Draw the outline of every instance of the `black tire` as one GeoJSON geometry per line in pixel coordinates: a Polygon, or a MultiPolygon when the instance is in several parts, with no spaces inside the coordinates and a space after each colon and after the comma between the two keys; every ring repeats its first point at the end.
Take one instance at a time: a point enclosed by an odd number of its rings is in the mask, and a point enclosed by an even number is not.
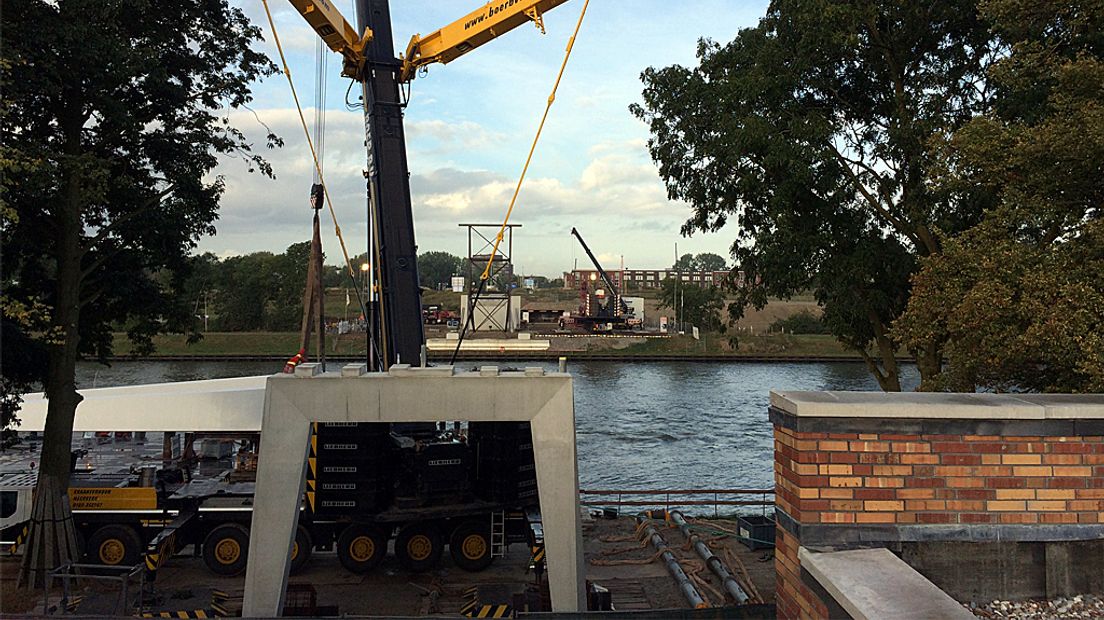
{"type": "Polygon", "coordinates": [[[297,527],[295,539],[293,545],[290,566],[290,573],[295,574],[304,568],[309,561],[311,557],[313,549],[313,540],[305,526],[300,525],[297,527]]]}
{"type": "Polygon", "coordinates": [[[493,559],[490,535],[490,518],[483,520],[472,519],[460,523],[452,532],[449,543],[450,554],[455,564],[462,569],[471,572],[482,571],[492,563],[493,559]]]}
{"type": "Polygon", "coordinates": [[[349,571],[356,574],[363,574],[369,572],[379,565],[386,556],[388,536],[377,528],[359,524],[353,524],[344,529],[337,540],[337,553],[340,563],[349,571]]]}
{"type": "Polygon", "coordinates": [[[433,523],[423,522],[417,522],[406,526],[398,533],[395,543],[395,554],[400,563],[411,572],[425,572],[433,569],[438,563],[442,554],[444,543],[440,530],[433,523]]]}
{"type": "Polygon", "coordinates": [[[245,570],[247,563],[249,540],[249,532],[245,526],[234,523],[220,525],[212,529],[203,541],[203,560],[209,570],[214,573],[223,576],[231,576],[239,574],[245,570]]]}
{"type": "Polygon", "coordinates": [[[97,530],[90,539],[86,550],[91,561],[109,566],[133,566],[141,561],[143,550],[141,538],[130,526],[113,524],[104,526],[97,530]]]}

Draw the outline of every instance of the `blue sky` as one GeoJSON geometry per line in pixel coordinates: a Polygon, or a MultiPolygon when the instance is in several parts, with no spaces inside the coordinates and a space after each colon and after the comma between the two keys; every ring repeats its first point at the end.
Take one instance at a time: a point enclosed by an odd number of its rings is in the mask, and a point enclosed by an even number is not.
{"type": "MultiPolygon", "coordinates": [[[[682,238],[678,230],[689,214],[687,205],[670,200],[646,149],[647,127],[628,112],[628,105],[641,99],[640,72],[648,66],[691,65],[699,37],[728,42],[742,28],[755,25],[766,9],[767,1],[592,0],[512,220],[523,226],[514,233],[515,270],[554,277],[587,259],[569,232],[575,225],[606,267],[618,266],[622,256],[628,268],[662,268],[671,265],[676,241],[681,253],[715,252],[727,257],[734,229],[682,238]]],[[[464,255],[467,241],[459,223],[501,221],[583,2],[572,0],[545,15],[546,36],[527,24],[447,65],[432,65],[428,76],[416,79],[405,119],[418,250],[444,250],[464,255]]],[[[275,181],[248,173],[242,161],[226,158],[215,172],[227,180],[217,235],[201,240],[200,249],[224,256],[262,250],[279,252],[292,243],[309,238],[310,218],[307,200],[313,167],[284,76],[276,75],[255,86],[253,110],[231,113],[231,120],[260,146],[265,132],[258,119],[285,138],[284,148],[265,152],[278,175],[275,181]]],[[[340,77],[340,60],[333,54],[329,62],[325,163],[327,180],[351,254],[362,253],[365,241],[364,154],[361,112],[346,110],[343,99],[349,82],[340,77]]],[[[313,116],[315,69],[315,34],[287,2],[269,0],[309,124],[313,116]]],[[[473,0],[391,1],[396,46],[404,49],[410,34],[431,32],[480,6],[473,0]]],[[[241,0],[240,5],[264,29],[266,40],[260,48],[278,59],[260,1],[241,0]]],[[[340,254],[329,218],[323,225],[327,262],[338,262],[340,254]]],[[[351,0],[333,0],[354,24],[351,0]]]]}

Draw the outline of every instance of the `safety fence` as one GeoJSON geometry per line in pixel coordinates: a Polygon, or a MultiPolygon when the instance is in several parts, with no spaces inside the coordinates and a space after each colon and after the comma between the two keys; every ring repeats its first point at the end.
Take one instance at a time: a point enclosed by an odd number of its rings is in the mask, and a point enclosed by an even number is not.
{"type": "Polygon", "coordinates": [[[587,507],[616,509],[620,512],[622,507],[638,507],[642,510],[632,510],[637,513],[646,508],[662,508],[667,511],[676,508],[692,508],[691,512],[701,514],[701,507],[712,507],[713,517],[722,515],[722,508],[727,513],[741,511],[742,508],[757,507],[759,513],[766,513],[769,507],[774,505],[774,489],[584,489],[580,492],[580,504],[587,507]]]}

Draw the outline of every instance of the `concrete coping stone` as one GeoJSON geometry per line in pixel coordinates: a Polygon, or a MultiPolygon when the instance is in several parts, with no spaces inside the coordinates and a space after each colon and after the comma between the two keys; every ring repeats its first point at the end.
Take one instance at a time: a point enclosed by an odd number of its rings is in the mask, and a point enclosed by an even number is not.
{"type": "Polygon", "coordinates": [[[849,615],[857,620],[893,618],[897,620],[926,620],[931,618],[973,620],[974,615],[886,548],[816,553],[803,547],[799,549],[799,563],[849,615]]]}
{"type": "Polygon", "coordinates": [[[545,372],[544,368],[540,367],[525,367],[524,372],[525,376],[531,377],[536,376],[544,376],[545,372]]]}
{"type": "Polygon", "coordinates": [[[314,377],[322,372],[322,368],[320,364],[316,363],[303,363],[296,366],[294,370],[294,375],[298,377],[314,377]]]}
{"type": "Polygon", "coordinates": [[[341,375],[344,377],[358,377],[364,375],[367,371],[367,364],[361,363],[345,364],[341,370],[341,375]]]}
{"type": "Polygon", "coordinates": [[[488,377],[499,376],[500,372],[498,366],[481,366],[479,372],[480,376],[488,377]]]}
{"type": "Polygon", "coordinates": [[[453,376],[455,368],[450,365],[426,367],[413,367],[408,364],[394,364],[388,368],[388,375],[400,377],[403,376],[417,376],[421,377],[440,376],[453,376]]]}
{"type": "Polygon", "coordinates": [[[903,392],[898,393],[821,391],[770,391],[770,405],[796,417],[963,419],[1042,420],[1047,419],[1104,419],[1104,394],[1014,394],[903,392]]]}

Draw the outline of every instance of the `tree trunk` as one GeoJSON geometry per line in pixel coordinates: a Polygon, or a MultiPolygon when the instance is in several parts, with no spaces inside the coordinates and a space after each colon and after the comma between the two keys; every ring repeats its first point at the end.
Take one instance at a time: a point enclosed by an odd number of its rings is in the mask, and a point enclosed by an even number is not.
{"type": "Polygon", "coordinates": [[[75,388],[75,369],[80,339],[81,238],[82,232],[81,203],[81,180],[74,163],[79,152],[80,128],[79,119],[67,119],[67,138],[66,153],[71,156],[58,201],[57,233],[54,242],[57,272],[51,336],[48,352],[48,367],[44,388],[49,401],[30,525],[19,580],[20,585],[33,589],[43,584],[48,572],[70,561],[79,560],[74,526],[67,495],[71,465],[71,448],[75,411],[82,398],[75,388]]]}
{"type": "Polygon", "coordinates": [[[877,379],[882,390],[888,392],[901,392],[899,369],[896,359],[896,347],[886,330],[885,326],[877,315],[871,310],[869,318],[873,329],[881,363],[880,369],[876,362],[864,353],[864,359],[877,379]]]}
{"type": "Polygon", "coordinates": [[[921,380],[918,391],[938,391],[938,377],[942,371],[943,360],[940,345],[935,343],[928,343],[914,353],[921,380]]]}

